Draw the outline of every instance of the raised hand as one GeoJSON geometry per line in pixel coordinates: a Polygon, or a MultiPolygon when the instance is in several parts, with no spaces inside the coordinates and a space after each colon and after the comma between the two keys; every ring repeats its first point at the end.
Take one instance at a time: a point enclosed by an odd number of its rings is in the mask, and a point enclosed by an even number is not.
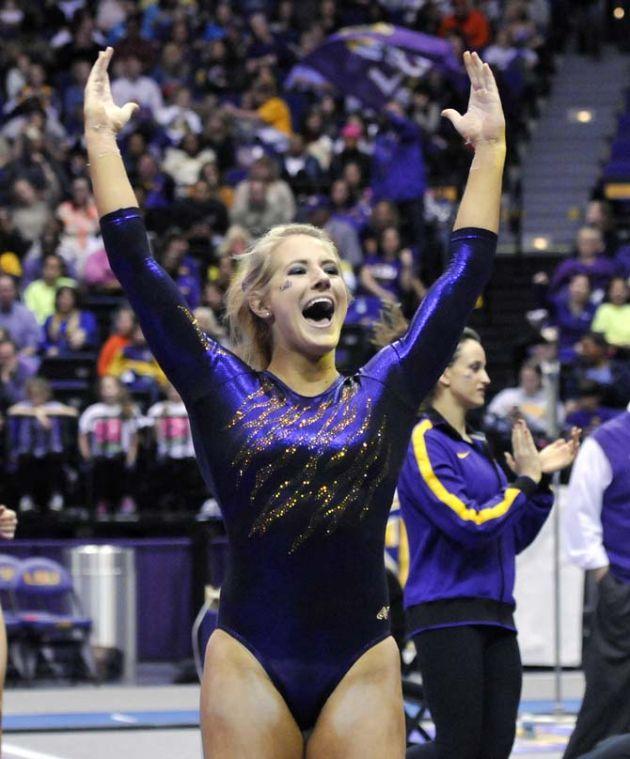
{"type": "Polygon", "coordinates": [[[115,104],[112,97],[108,72],[108,68],[114,49],[108,46],[105,51],[101,51],[90,72],[86,85],[84,95],[84,114],[86,131],[91,131],[114,134],[118,133],[129,120],[134,112],[139,106],[135,103],[126,103],[122,108],[115,104]]]}
{"type": "Polygon", "coordinates": [[[481,143],[501,143],[505,141],[505,120],[497,86],[492,72],[488,64],[483,62],[477,53],[465,52],[463,58],[471,87],[467,113],[462,115],[453,109],[447,109],[442,112],[443,117],[448,118],[467,143],[476,146],[481,143]]]}

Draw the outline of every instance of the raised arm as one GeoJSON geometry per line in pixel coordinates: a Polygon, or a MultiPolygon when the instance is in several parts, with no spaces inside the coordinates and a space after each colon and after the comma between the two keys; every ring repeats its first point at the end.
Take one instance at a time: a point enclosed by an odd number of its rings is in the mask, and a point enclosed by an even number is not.
{"type": "Polygon", "coordinates": [[[451,109],[443,112],[475,152],[464,193],[459,208],[450,242],[451,261],[447,270],[431,289],[417,311],[405,336],[377,355],[365,369],[366,374],[378,375],[382,381],[395,387],[411,405],[417,406],[437,380],[455,350],[456,344],[477,299],[491,276],[499,223],[502,176],[505,157],[505,123],[497,86],[489,66],[483,63],[476,53],[464,53],[464,60],[471,86],[468,110],[463,116],[451,109]]]}
{"type": "Polygon", "coordinates": [[[130,302],[140,321],[145,337],[162,369],[185,400],[192,400],[208,388],[202,380],[208,373],[215,344],[203,334],[174,283],[152,257],[143,221],[116,142],[116,135],[127,122],[137,106],[129,102],[120,109],[112,100],[107,70],[113,50],[109,48],[98,56],[86,84],[84,105],[85,119],[85,134],[91,177],[105,245],[112,270],[121,283],[130,302]]]}

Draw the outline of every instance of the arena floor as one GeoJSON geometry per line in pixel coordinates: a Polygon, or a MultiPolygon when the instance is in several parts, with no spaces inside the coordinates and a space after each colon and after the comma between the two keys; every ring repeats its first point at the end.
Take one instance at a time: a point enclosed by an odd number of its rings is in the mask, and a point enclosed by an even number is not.
{"type": "MultiPolygon", "coordinates": [[[[8,689],[5,695],[5,720],[3,759],[110,759],[117,757],[140,759],[188,759],[201,756],[200,739],[198,728],[198,688],[193,685],[137,686],[74,686],[58,688],[8,689]]],[[[564,673],[563,684],[564,714],[553,715],[554,684],[552,675],[545,673],[527,673],[525,677],[518,735],[513,756],[526,759],[543,756],[547,759],[559,759],[571,730],[582,689],[582,676],[578,673],[564,673]]]]}

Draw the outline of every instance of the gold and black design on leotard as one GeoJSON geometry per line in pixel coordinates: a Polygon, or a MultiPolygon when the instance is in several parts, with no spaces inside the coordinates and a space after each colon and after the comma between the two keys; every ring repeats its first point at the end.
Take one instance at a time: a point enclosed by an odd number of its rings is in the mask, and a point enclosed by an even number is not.
{"type": "Polygon", "coordinates": [[[264,507],[251,527],[250,536],[261,536],[299,504],[308,504],[310,517],[304,530],[294,540],[289,552],[294,551],[320,528],[329,534],[335,530],[343,516],[351,510],[361,517],[369,511],[374,494],[385,478],[389,462],[389,447],[386,436],[387,419],[383,418],[376,429],[370,430],[373,420],[373,402],[368,398],[361,404],[349,402],[358,390],[355,383],[346,384],[339,398],[335,396],[315,405],[306,406],[290,404],[280,389],[266,378],[262,378],[260,387],[246,397],[225,429],[239,428],[245,432],[245,437],[233,461],[237,475],[237,487],[257,460],[276,444],[279,432],[289,438],[280,455],[256,470],[249,495],[252,504],[258,501],[264,488],[268,486],[272,493],[264,502],[264,507]],[[344,440],[343,448],[335,448],[335,441],[344,440]],[[360,502],[361,509],[351,508],[360,502]]]}
{"type": "Polygon", "coordinates": [[[227,355],[218,341],[211,340],[207,334],[202,330],[198,320],[190,310],[189,308],[181,305],[177,305],[177,309],[181,311],[191,323],[193,328],[205,350],[219,354],[227,355]]]}

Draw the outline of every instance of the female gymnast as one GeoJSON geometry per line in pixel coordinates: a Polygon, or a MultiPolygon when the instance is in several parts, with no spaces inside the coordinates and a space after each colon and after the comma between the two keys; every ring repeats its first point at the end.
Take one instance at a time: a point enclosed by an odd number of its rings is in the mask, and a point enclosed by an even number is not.
{"type": "Polygon", "coordinates": [[[538,452],[524,420],[516,421],[512,435],[513,454],[507,460],[517,477],[509,486],[502,470],[490,454],[483,436],[470,430],[466,422],[467,412],[482,406],[489,381],[484,350],[476,333],[466,328],[451,361],[430,396],[429,408],[413,431],[411,444],[399,478],[398,493],[409,540],[410,566],[405,592],[407,631],[416,645],[427,702],[436,727],[436,741],[408,751],[407,757],[435,757],[441,759],[508,759],[512,747],[521,686],[521,664],[513,617],[515,556],[534,540],[550,511],[554,499],[542,476],[563,469],[573,461],[579,445],[579,430],[574,427],[570,441],[560,439],[538,452]]]}
{"type": "MultiPolygon", "coordinates": [[[[3,703],[4,688],[8,656],[8,645],[4,620],[0,606],[0,754],[1,756],[2,738],[2,725],[3,703]]],[[[15,532],[17,525],[17,516],[15,511],[0,504],[0,539],[10,540],[14,538],[15,532]]]]}
{"type": "Polygon", "coordinates": [[[389,633],[387,594],[383,562],[384,528],[419,402],[436,381],[452,353],[476,298],[490,277],[495,248],[505,150],[505,124],[497,88],[490,70],[475,53],[464,55],[472,90],[466,115],[447,110],[445,116],[476,151],[451,238],[452,264],[426,297],[404,338],[383,350],[354,376],[340,377],[335,367],[335,351],[349,301],[336,249],[323,231],[304,224],[273,228],[252,247],[227,294],[229,323],[238,356],[207,338],[199,328],[172,281],[151,256],[142,219],[116,144],[116,134],[132,115],[136,105],[114,106],[106,72],[113,51],[108,47],[93,66],[85,91],[85,134],[95,195],[111,266],[126,291],[153,352],[188,408],[199,466],[221,505],[230,544],[230,566],[221,591],[219,623],[207,646],[201,700],[204,756],[219,759],[319,757],[401,758],[405,752],[405,739],[398,650],[389,633]]]}

